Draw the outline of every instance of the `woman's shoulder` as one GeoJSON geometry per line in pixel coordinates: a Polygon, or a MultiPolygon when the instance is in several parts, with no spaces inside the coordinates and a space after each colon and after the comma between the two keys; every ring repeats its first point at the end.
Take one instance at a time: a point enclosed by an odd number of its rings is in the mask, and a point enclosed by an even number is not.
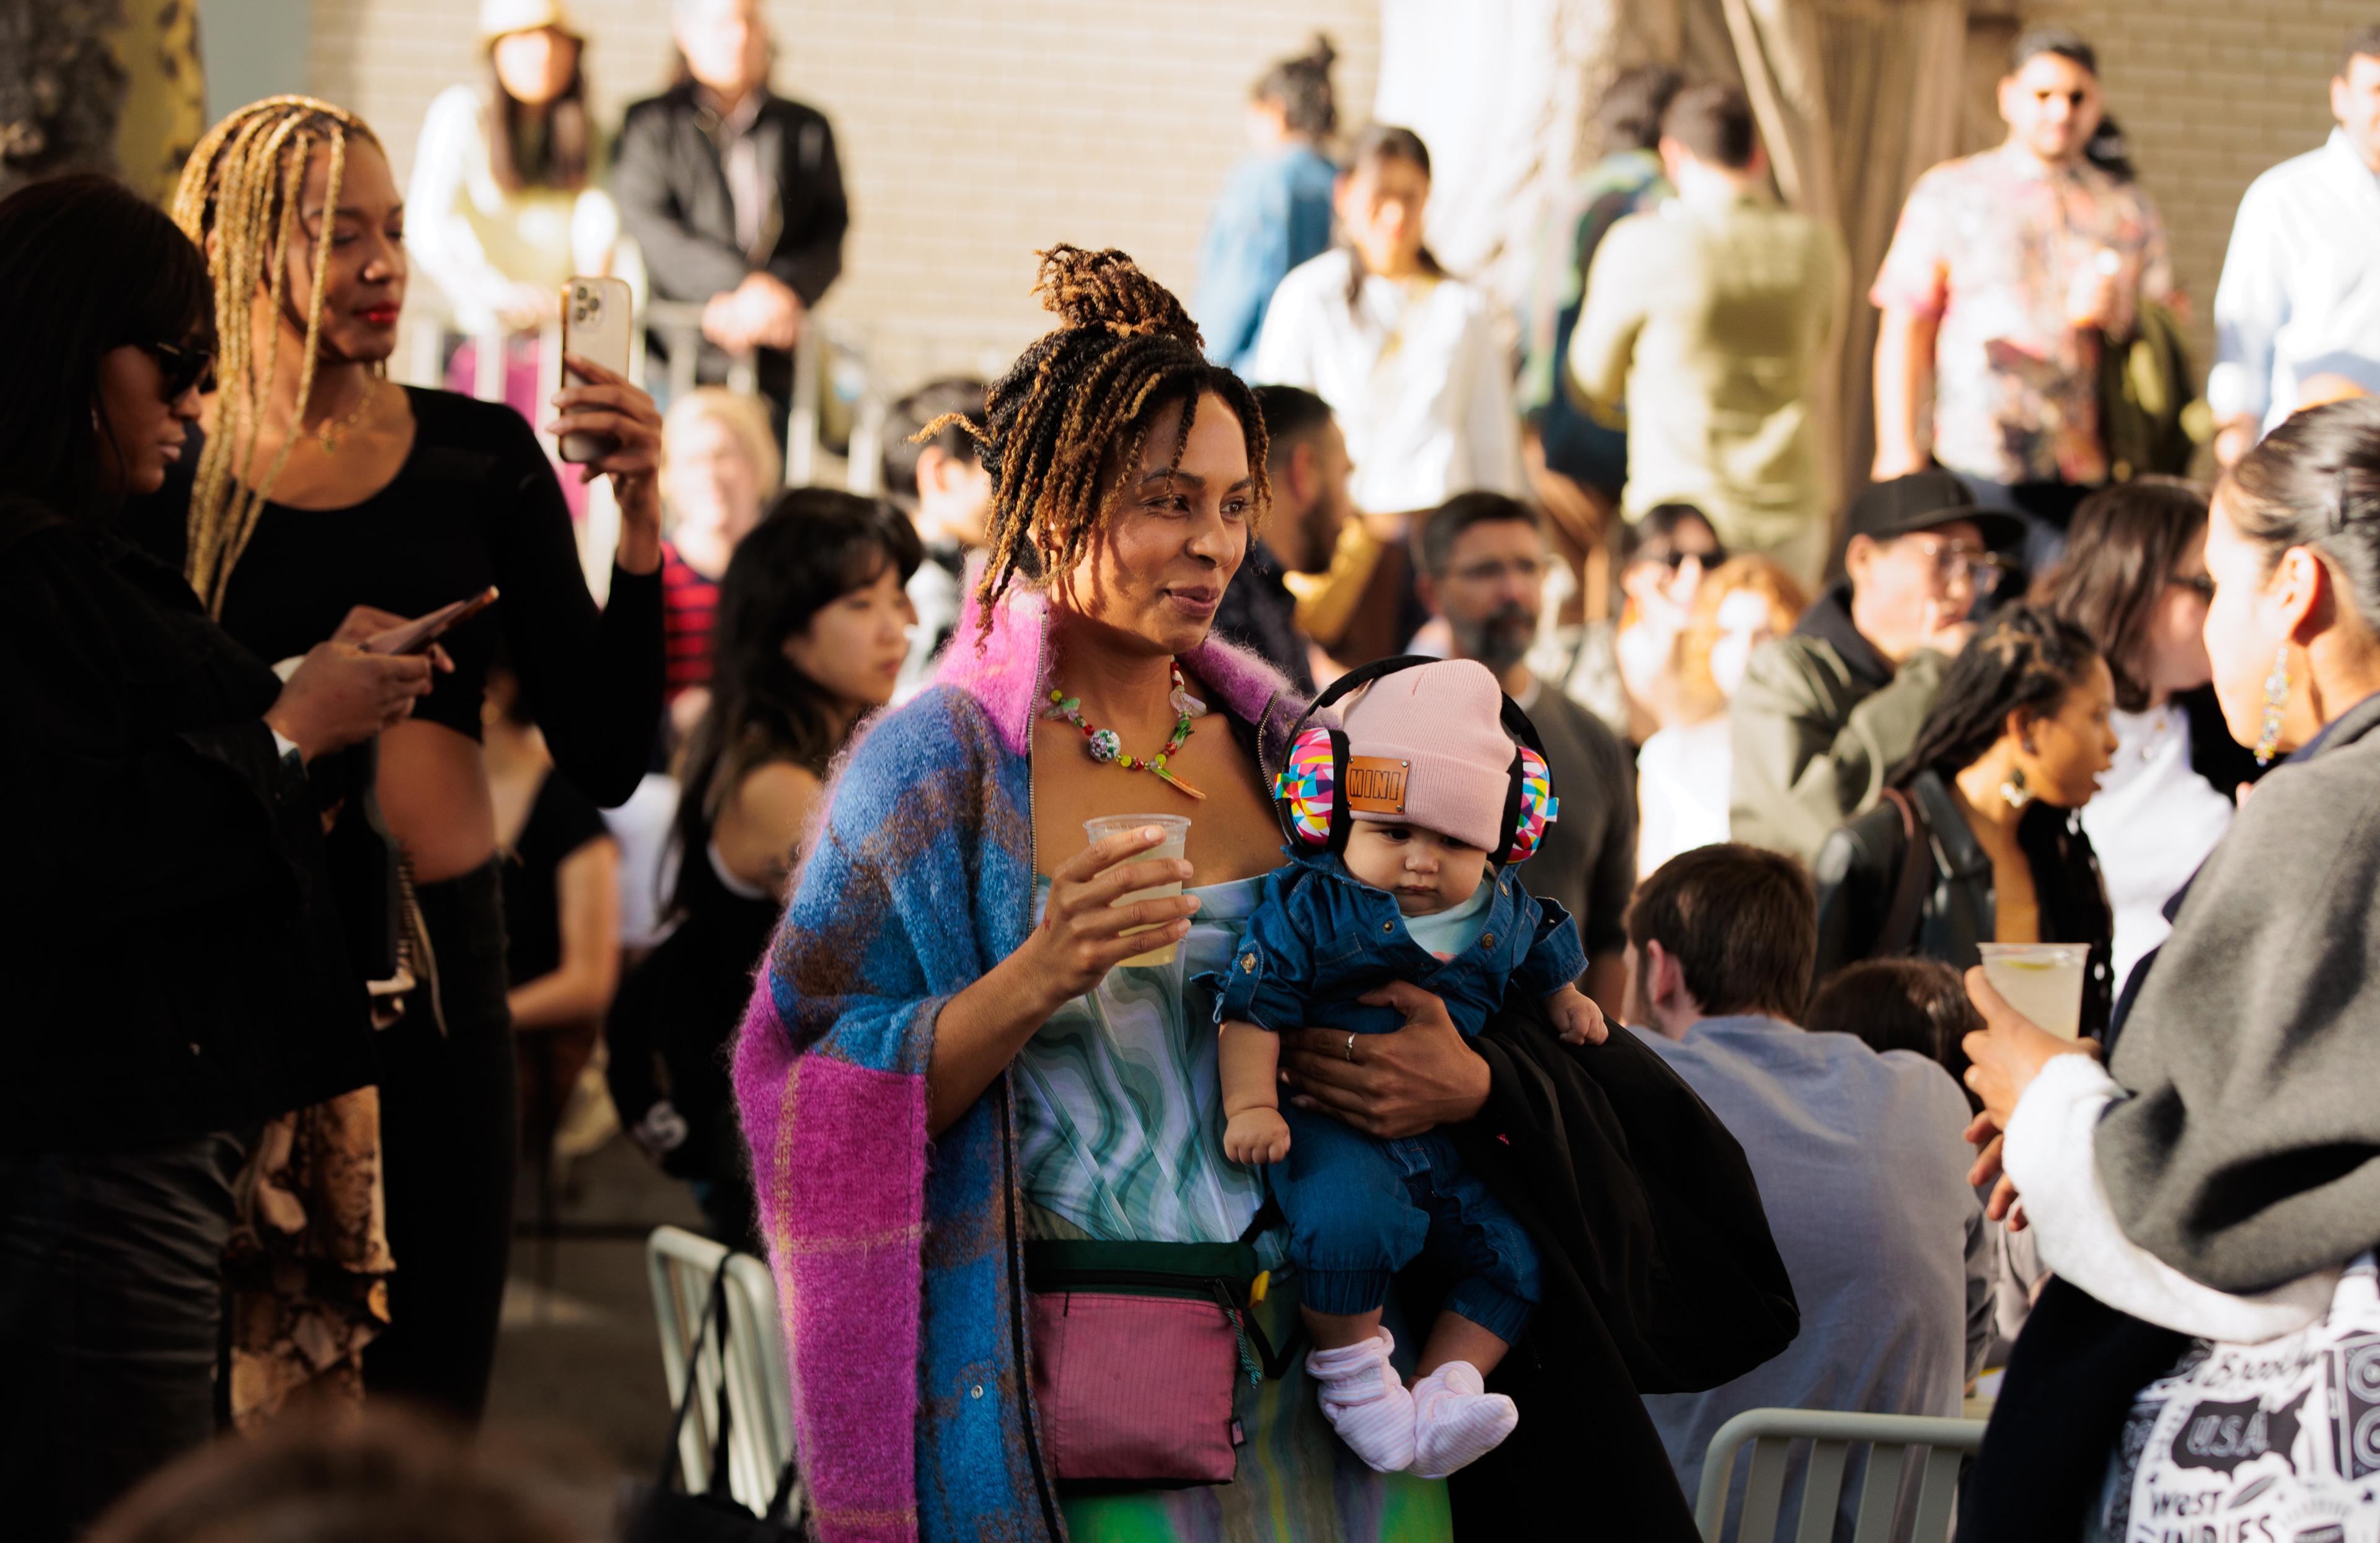
{"type": "Polygon", "coordinates": [[[1286,301],[1293,307],[1313,304],[1335,293],[1342,297],[1350,275],[1351,252],[1335,247],[1291,269],[1279,284],[1269,306],[1276,310],[1286,301]]]}
{"type": "Polygon", "coordinates": [[[833,817],[837,824],[881,818],[902,808],[917,808],[920,800],[941,807],[954,794],[978,800],[987,794],[984,785],[1008,759],[1023,758],[1003,745],[988,712],[971,694],[949,685],[938,683],[901,705],[864,721],[837,759],[832,777],[833,817]]]}
{"type": "Polygon", "coordinates": [[[1897,877],[1907,848],[1908,832],[1899,807],[1888,797],[1844,822],[1827,837],[1812,865],[1814,880],[1822,889],[1836,884],[1880,880],[1888,876],[1897,877]]]}
{"type": "Polygon", "coordinates": [[[436,133],[478,135],[486,102],[480,88],[465,83],[456,83],[443,90],[433,98],[425,115],[423,133],[426,137],[436,133]]]}
{"type": "Polygon", "coordinates": [[[415,466],[426,469],[446,468],[468,475],[524,474],[551,468],[534,431],[521,414],[503,402],[484,402],[466,395],[431,387],[409,385],[403,388],[416,422],[415,466]],[[468,457],[477,464],[459,463],[449,457],[468,457]]]}

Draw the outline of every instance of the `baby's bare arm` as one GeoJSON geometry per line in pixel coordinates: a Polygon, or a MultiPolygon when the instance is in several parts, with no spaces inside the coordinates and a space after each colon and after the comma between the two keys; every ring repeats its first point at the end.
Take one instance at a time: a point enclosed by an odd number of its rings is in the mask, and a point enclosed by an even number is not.
{"type": "Polygon", "coordinates": [[[1248,1023],[1229,1020],[1220,1028],[1219,1070],[1227,1121],[1224,1137],[1225,1156],[1232,1161],[1248,1164],[1280,1161],[1286,1157],[1292,1136],[1278,1107],[1279,1036],[1248,1023]]]}

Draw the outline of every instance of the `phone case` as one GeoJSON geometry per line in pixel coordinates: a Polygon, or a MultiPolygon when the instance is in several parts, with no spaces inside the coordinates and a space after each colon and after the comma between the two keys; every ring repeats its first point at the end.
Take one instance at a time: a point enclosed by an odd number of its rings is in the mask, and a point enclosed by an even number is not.
{"type": "MultiPolygon", "coordinates": [[[[565,352],[579,356],[625,377],[629,371],[631,341],[635,323],[633,298],[626,281],[614,277],[573,277],[564,286],[562,335],[565,352]]],[[[571,432],[560,441],[560,457],[565,463],[581,464],[597,459],[612,448],[610,436],[571,432]]],[[[565,384],[580,383],[574,372],[564,371],[565,384]]]]}

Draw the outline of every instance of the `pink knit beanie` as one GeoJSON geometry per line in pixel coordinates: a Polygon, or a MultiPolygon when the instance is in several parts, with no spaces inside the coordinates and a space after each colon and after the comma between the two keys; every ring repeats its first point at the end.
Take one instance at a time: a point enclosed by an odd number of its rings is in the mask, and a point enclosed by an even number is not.
{"type": "MultiPolygon", "coordinates": [[[[1402,812],[1378,807],[1379,799],[1350,797],[1350,817],[1378,822],[1409,823],[1493,852],[1500,845],[1515,746],[1500,723],[1502,695],[1494,674],[1476,661],[1442,661],[1393,673],[1364,688],[1343,712],[1350,759],[1350,795],[1366,792],[1359,759],[1403,763],[1402,812]]],[[[1394,778],[1384,778],[1380,786],[1393,787],[1394,778]]]]}

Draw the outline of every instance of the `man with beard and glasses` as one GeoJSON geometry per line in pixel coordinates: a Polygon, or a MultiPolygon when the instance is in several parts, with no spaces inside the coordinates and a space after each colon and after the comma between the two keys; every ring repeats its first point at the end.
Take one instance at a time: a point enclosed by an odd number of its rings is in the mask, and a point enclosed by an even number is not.
{"type": "Polygon", "coordinates": [[[1316,394],[1294,386],[1265,385],[1254,389],[1269,438],[1268,469],[1272,503],[1261,537],[1252,536],[1243,565],[1228,587],[1212,626],[1218,634],[1250,648],[1281,670],[1303,695],[1315,691],[1315,645],[1297,623],[1297,599],[1284,575],[1327,575],[1353,511],[1348,484],[1352,465],[1344,439],[1327,403],[1316,394]]]}
{"type": "Polygon", "coordinates": [[[1580,986],[1609,1015],[1619,1013],[1624,990],[1624,914],[1634,881],[1635,806],[1631,762],[1622,746],[1602,722],[1554,686],[1539,681],[1523,662],[1536,637],[1549,563],[1541,518],[1532,506],[1500,493],[1475,492],[1460,494],[1430,516],[1420,532],[1419,599],[1451,634],[1451,657],[1476,661],[1496,673],[1504,690],[1531,718],[1540,736],[1560,813],[1536,854],[1516,871],[1533,894],[1560,902],[1574,917],[1589,963],[1580,986]]]}

